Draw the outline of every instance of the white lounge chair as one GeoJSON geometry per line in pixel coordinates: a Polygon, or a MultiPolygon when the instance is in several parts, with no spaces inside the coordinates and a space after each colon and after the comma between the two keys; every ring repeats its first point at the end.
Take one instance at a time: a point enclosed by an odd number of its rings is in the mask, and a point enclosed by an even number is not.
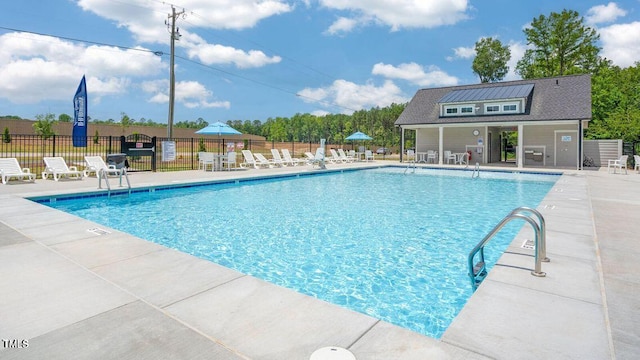
{"type": "Polygon", "coordinates": [[[347,162],[342,160],[335,149],[330,149],[331,156],[328,160],[332,163],[340,163],[347,162]]]}
{"type": "Polygon", "coordinates": [[[273,163],[273,162],[267,159],[260,153],[256,153],[255,155],[254,153],[256,164],[259,166],[264,166],[269,168],[276,164],[273,163]]]}
{"type": "Polygon", "coordinates": [[[634,155],[634,160],[635,164],[634,167],[634,171],[640,173],[640,155],[634,155]]]}
{"type": "Polygon", "coordinates": [[[305,152],[305,156],[306,155],[308,159],[308,163],[314,166],[315,166],[317,163],[320,168],[325,168],[325,159],[324,148],[317,148],[316,151],[315,155],[309,152],[305,152]]]}
{"type": "Polygon", "coordinates": [[[16,158],[0,158],[0,176],[3,184],[7,184],[7,183],[12,177],[19,180],[23,180],[26,178],[33,183],[35,180],[36,174],[31,173],[30,168],[22,168],[16,158]]]}
{"type": "Polygon", "coordinates": [[[610,168],[613,167],[613,171],[614,175],[616,173],[616,169],[620,169],[620,173],[622,173],[622,168],[626,169],[625,170],[625,174],[627,174],[627,163],[628,155],[622,155],[619,159],[613,160],[608,160],[608,172],[610,172],[610,168]]]}
{"type": "Polygon", "coordinates": [[[338,153],[343,162],[353,162],[355,161],[355,157],[353,156],[347,155],[343,149],[338,149],[338,153]]]}
{"type": "Polygon", "coordinates": [[[282,149],[283,161],[286,164],[291,164],[292,166],[296,166],[303,163],[306,163],[306,161],[302,159],[294,158],[291,155],[288,149],[282,149]]]}
{"type": "Polygon", "coordinates": [[[45,169],[42,173],[42,178],[46,180],[50,174],[56,182],[63,177],[70,179],[83,179],[83,173],[78,170],[76,166],[67,166],[65,160],[61,157],[44,157],[43,159],[45,163],[45,169]]]}
{"type": "Polygon", "coordinates": [[[285,164],[282,158],[278,149],[271,149],[272,156],[271,163],[276,166],[282,167],[286,165],[285,164]]]}
{"type": "Polygon", "coordinates": [[[259,167],[251,151],[249,150],[242,150],[243,158],[244,158],[244,162],[240,164],[240,168],[245,168],[249,166],[258,169],[259,167]]]}
{"type": "Polygon", "coordinates": [[[101,156],[85,156],[86,167],[83,171],[84,176],[87,177],[93,173],[97,177],[99,177],[99,172],[104,170],[107,176],[112,175],[117,176],[121,175],[125,168],[117,169],[115,165],[107,165],[104,161],[101,156]]]}
{"type": "Polygon", "coordinates": [[[221,164],[223,168],[226,163],[226,167],[229,172],[230,172],[232,164],[235,169],[237,163],[236,160],[237,155],[236,152],[232,151],[228,152],[226,158],[221,159],[221,164]]]}

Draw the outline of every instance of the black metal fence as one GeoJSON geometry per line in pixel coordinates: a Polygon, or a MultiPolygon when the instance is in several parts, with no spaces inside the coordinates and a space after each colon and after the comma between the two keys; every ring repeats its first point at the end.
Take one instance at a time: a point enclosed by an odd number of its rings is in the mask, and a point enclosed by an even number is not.
{"type": "MultiPolygon", "coordinates": [[[[38,135],[15,135],[3,136],[0,145],[0,157],[7,158],[17,158],[21,166],[29,168],[33,173],[40,174],[44,169],[43,157],[58,156],[63,157],[69,166],[75,166],[82,170],[85,164],[84,156],[101,156],[106,162],[111,154],[125,154],[128,165],[128,171],[169,171],[194,170],[198,168],[198,151],[225,153],[230,146],[238,152],[245,149],[271,156],[270,150],[274,148],[281,149],[288,149],[294,157],[304,157],[304,152],[314,152],[319,143],[279,142],[247,139],[243,140],[219,138],[175,138],[171,140],[175,145],[174,151],[175,157],[169,161],[163,155],[165,149],[167,138],[150,137],[143,134],[133,134],[126,136],[87,136],[86,141],[86,147],[74,147],[72,136],[68,135],[53,135],[46,138],[38,135]]],[[[362,145],[349,143],[340,145],[326,144],[326,148],[357,147],[362,145]]]]}

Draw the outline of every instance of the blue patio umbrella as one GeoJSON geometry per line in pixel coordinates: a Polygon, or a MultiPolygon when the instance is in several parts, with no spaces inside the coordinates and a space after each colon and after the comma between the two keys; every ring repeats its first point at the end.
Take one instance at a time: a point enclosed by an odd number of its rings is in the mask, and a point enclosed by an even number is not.
{"type": "Polygon", "coordinates": [[[220,122],[216,122],[209,125],[197,131],[196,130],[196,134],[207,135],[237,135],[242,133],[227,124],[220,122]]]}
{"type": "MultiPolygon", "coordinates": [[[[236,135],[243,134],[227,124],[220,122],[215,122],[195,132],[196,134],[205,135],[218,135],[218,137],[225,135],[236,135]]],[[[224,143],[224,138],[223,141],[224,143]]]]}
{"type": "Polygon", "coordinates": [[[358,131],[345,138],[345,140],[370,140],[373,139],[369,136],[359,131],[358,131]]]}
{"type": "MultiPolygon", "coordinates": [[[[345,138],[345,140],[371,140],[372,138],[366,134],[359,131],[358,131],[345,138]]],[[[353,148],[353,142],[352,144],[352,150],[353,148]]]]}

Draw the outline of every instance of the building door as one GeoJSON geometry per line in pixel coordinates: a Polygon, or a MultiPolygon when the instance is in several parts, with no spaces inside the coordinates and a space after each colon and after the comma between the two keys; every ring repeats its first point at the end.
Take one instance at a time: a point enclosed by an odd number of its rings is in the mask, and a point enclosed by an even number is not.
{"type": "Polygon", "coordinates": [[[554,165],[560,167],[572,167],[577,168],[578,164],[578,131],[555,131],[555,158],[554,165]]]}

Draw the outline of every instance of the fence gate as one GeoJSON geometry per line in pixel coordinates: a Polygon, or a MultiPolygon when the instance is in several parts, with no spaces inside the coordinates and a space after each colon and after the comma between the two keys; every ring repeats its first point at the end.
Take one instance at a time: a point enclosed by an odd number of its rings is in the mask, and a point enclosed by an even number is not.
{"type": "Polygon", "coordinates": [[[142,134],[133,134],[126,137],[122,136],[121,139],[121,152],[127,156],[129,167],[128,171],[156,171],[156,159],[155,155],[156,143],[156,137],[152,137],[142,134]]]}

